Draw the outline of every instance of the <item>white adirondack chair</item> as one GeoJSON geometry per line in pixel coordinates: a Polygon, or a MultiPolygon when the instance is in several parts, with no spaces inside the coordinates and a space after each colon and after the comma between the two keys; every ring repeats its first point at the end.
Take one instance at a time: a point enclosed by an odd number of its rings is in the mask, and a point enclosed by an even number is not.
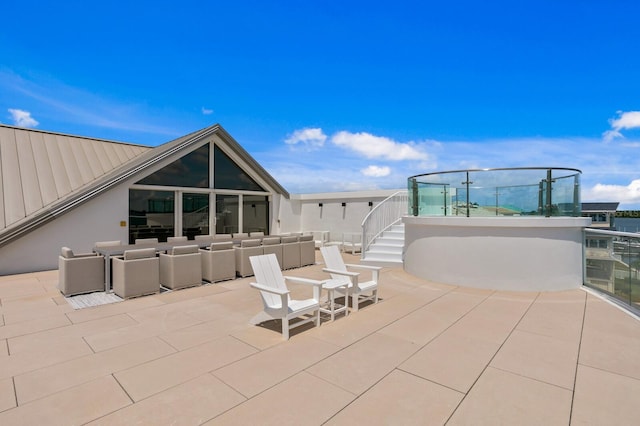
{"type": "Polygon", "coordinates": [[[275,254],[262,255],[249,257],[257,283],[251,282],[250,286],[259,290],[263,301],[264,310],[251,319],[251,323],[255,325],[268,320],[277,319],[282,320],[282,333],[285,340],[289,340],[289,330],[313,321],[317,328],[320,324],[320,298],[323,281],[287,276],[283,276],[275,254]],[[291,299],[285,280],[313,286],[313,298],[300,300],[291,299]],[[290,319],[302,318],[303,319],[292,324],[290,319]]]}
{"type": "Polygon", "coordinates": [[[337,246],[325,246],[320,248],[325,264],[323,271],[330,274],[332,279],[327,282],[327,286],[337,282],[349,283],[346,293],[344,288],[336,288],[336,291],[347,298],[351,293],[353,310],[358,311],[360,303],[371,299],[374,304],[378,302],[378,292],[379,271],[383,268],[379,267],[366,265],[345,264],[337,246]],[[348,271],[348,268],[361,269],[371,271],[371,281],[359,282],[359,272],[348,271]]]}

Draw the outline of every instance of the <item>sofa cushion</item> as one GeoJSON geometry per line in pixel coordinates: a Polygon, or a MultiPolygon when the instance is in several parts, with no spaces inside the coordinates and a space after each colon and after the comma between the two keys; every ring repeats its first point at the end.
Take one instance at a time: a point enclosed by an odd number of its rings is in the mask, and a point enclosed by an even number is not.
{"type": "Polygon", "coordinates": [[[173,255],[180,255],[198,253],[199,246],[197,245],[190,245],[186,246],[180,246],[174,247],[170,250],[170,254],[173,255]]]}
{"type": "Polygon", "coordinates": [[[281,241],[283,244],[288,243],[293,243],[298,242],[298,236],[293,236],[285,236],[281,238],[281,241]]]}
{"type": "Polygon", "coordinates": [[[212,243],[210,246],[210,250],[213,251],[228,250],[233,248],[233,242],[231,241],[225,241],[227,242],[222,242],[212,243]]]}
{"type": "Polygon", "coordinates": [[[155,248],[148,248],[146,249],[142,249],[128,250],[124,252],[124,260],[134,260],[138,259],[151,258],[156,256],[156,252],[155,248]]]}
{"type": "Polygon", "coordinates": [[[266,237],[262,239],[262,244],[265,245],[272,245],[279,244],[280,242],[280,237],[266,237]]]}
{"type": "Polygon", "coordinates": [[[299,241],[313,241],[313,235],[303,235],[299,237],[299,241]]]}
{"type": "Polygon", "coordinates": [[[257,247],[261,245],[261,240],[257,239],[251,239],[247,240],[242,240],[241,245],[241,247],[257,247]]]}

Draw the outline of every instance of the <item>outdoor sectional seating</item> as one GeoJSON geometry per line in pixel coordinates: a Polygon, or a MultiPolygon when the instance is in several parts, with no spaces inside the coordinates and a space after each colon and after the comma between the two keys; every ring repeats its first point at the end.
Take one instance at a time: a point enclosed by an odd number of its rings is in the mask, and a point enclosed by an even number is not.
{"type": "Polygon", "coordinates": [[[155,248],[145,248],[125,251],[123,256],[112,257],[113,275],[113,287],[114,293],[124,299],[150,294],[159,293],[160,289],[159,268],[159,258],[157,257],[155,248]]]}
{"type": "Polygon", "coordinates": [[[200,249],[202,273],[202,279],[209,282],[214,282],[233,279],[236,277],[235,256],[235,252],[232,241],[213,242],[207,249],[200,249]]]}
{"type": "Polygon", "coordinates": [[[309,234],[310,235],[304,235],[299,237],[300,253],[300,262],[301,266],[306,266],[315,264],[315,242],[313,238],[313,235],[309,234]]]}
{"type": "Polygon", "coordinates": [[[295,235],[289,236],[283,236],[281,239],[283,253],[282,266],[281,264],[283,270],[297,268],[301,267],[300,254],[300,248],[299,237],[295,235]]]}
{"type": "Polygon", "coordinates": [[[160,271],[160,284],[166,288],[177,289],[196,286],[202,284],[202,274],[201,255],[199,251],[198,245],[187,245],[174,247],[166,253],[160,253],[159,257],[160,271]]]}
{"type": "Polygon", "coordinates": [[[59,259],[59,276],[58,287],[63,295],[68,296],[104,290],[104,257],[95,253],[74,254],[72,250],[67,247],[62,247],[59,259]]]}
{"type": "Polygon", "coordinates": [[[263,255],[263,248],[261,245],[261,240],[257,239],[246,239],[241,241],[240,246],[234,247],[235,253],[235,260],[236,274],[241,277],[250,276],[254,274],[252,267],[249,260],[250,255],[251,256],[263,255]]]}
{"type": "Polygon", "coordinates": [[[283,250],[281,242],[281,238],[277,236],[271,237],[264,237],[262,240],[263,254],[271,254],[271,253],[275,254],[279,265],[282,264],[283,254],[283,250]]]}

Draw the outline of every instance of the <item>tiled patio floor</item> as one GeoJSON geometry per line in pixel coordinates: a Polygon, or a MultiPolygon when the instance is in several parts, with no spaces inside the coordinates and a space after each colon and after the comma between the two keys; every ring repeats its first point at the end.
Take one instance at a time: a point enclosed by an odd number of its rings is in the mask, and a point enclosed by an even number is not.
{"type": "MultiPolygon", "coordinates": [[[[283,341],[275,323],[262,327],[248,325],[249,319],[262,308],[258,293],[247,285],[252,277],[74,311],[56,289],[57,271],[0,277],[0,425],[116,425],[285,424],[289,425],[388,424],[507,425],[638,424],[638,396],[640,392],[640,321],[583,290],[554,293],[514,293],[477,290],[425,282],[397,269],[385,268],[381,276],[380,302],[321,326],[294,330],[290,342],[283,341]]],[[[286,273],[313,278],[324,278],[320,264],[286,273]]],[[[357,258],[345,254],[348,261],[357,263],[357,258]]]]}

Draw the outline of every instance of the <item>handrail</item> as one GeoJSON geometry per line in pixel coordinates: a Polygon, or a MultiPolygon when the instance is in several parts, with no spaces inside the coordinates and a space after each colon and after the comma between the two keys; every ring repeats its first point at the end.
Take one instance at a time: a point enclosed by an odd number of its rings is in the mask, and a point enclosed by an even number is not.
{"type": "Polygon", "coordinates": [[[414,216],[445,216],[449,215],[484,216],[488,214],[516,216],[524,215],[547,216],[580,216],[580,169],[553,167],[519,167],[514,168],[475,169],[435,172],[408,177],[408,187],[410,191],[410,213],[414,216]]]}
{"type": "Polygon", "coordinates": [[[608,300],[629,311],[636,316],[640,318],[640,233],[634,233],[586,228],[584,232],[585,249],[584,253],[584,269],[585,273],[583,282],[585,286],[598,293],[605,296],[608,300]],[[596,244],[589,244],[589,240],[601,240],[596,244]]]}
{"type": "Polygon", "coordinates": [[[377,205],[367,214],[362,223],[362,243],[361,256],[364,257],[365,253],[375,239],[391,226],[399,221],[402,216],[408,214],[408,190],[401,190],[391,195],[377,205]]]}

